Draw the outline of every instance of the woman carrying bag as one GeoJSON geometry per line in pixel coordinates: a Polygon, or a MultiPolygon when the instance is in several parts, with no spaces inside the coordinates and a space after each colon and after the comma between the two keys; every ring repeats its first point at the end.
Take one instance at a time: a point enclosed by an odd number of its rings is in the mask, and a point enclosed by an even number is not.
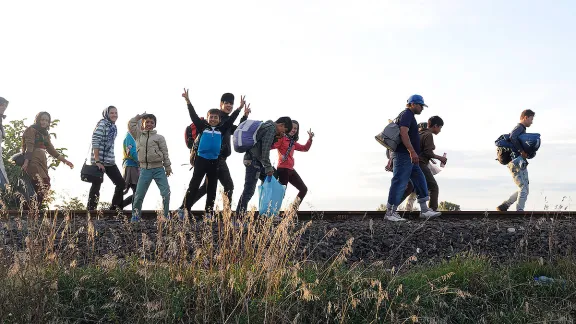
{"type": "MultiPolygon", "coordinates": [[[[115,162],[114,151],[114,144],[117,134],[117,128],[115,124],[118,118],[118,112],[115,106],[110,106],[102,112],[102,118],[96,126],[92,135],[91,163],[97,167],[108,176],[115,186],[115,189],[110,208],[110,210],[122,209],[123,199],[123,194],[125,183],[122,175],[115,162]]],[[[89,193],[87,208],[89,210],[96,210],[98,203],[100,194],[100,190],[103,179],[94,181],[93,180],[89,193]]]]}
{"type": "Polygon", "coordinates": [[[41,112],[36,115],[34,124],[27,128],[22,135],[24,158],[24,162],[22,166],[23,171],[29,176],[36,193],[39,208],[44,200],[46,194],[50,188],[50,178],[48,174],[48,162],[46,152],[54,158],[68,165],[71,169],[74,167],[72,163],[59,154],[51,143],[50,135],[48,131],[51,124],[51,117],[49,113],[45,112],[41,112]]]}

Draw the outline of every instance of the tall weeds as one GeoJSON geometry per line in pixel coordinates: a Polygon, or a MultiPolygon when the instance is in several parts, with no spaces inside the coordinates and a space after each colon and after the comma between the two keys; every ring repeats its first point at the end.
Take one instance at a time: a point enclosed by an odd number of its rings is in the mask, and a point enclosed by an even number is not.
{"type": "MultiPolygon", "coordinates": [[[[384,262],[346,264],[354,239],[349,240],[342,250],[326,263],[314,262],[298,251],[301,238],[312,222],[298,223],[294,213],[289,213],[277,224],[271,218],[255,217],[253,212],[236,219],[227,208],[218,219],[200,222],[192,218],[184,220],[166,220],[158,213],[155,237],[151,237],[142,223],[132,224],[120,216],[114,221],[122,224],[122,236],[110,239],[111,252],[102,254],[95,243],[101,238],[94,220],[90,215],[79,217],[64,209],[51,216],[36,209],[11,219],[4,211],[2,216],[0,278],[0,320],[4,323],[46,322],[132,322],[259,323],[396,323],[417,322],[440,323],[550,321],[572,321],[576,310],[574,292],[576,277],[576,263],[572,260],[550,263],[526,263],[516,266],[497,267],[489,258],[470,255],[434,266],[414,268],[415,255],[399,267],[390,269],[384,262]],[[564,281],[543,286],[534,284],[533,275],[548,275],[564,281]],[[126,253],[124,241],[132,244],[136,253],[126,253]]],[[[330,233],[323,239],[330,241],[330,233]]]]}

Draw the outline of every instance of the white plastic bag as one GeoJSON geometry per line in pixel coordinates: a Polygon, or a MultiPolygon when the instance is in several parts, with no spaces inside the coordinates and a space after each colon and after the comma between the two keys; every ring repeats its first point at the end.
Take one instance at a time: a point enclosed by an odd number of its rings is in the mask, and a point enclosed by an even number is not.
{"type": "Polygon", "coordinates": [[[434,164],[431,162],[428,163],[428,168],[429,168],[433,176],[439,173],[442,169],[435,164],[434,164]]]}

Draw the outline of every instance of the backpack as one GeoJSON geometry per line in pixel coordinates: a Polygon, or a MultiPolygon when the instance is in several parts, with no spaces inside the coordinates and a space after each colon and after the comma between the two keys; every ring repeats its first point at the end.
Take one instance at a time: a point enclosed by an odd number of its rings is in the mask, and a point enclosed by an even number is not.
{"type": "MultiPolygon", "coordinates": [[[[509,163],[512,159],[511,155],[518,153],[516,149],[510,140],[509,134],[504,134],[499,136],[495,142],[497,149],[497,159],[500,163],[505,165],[509,163]]],[[[540,135],[539,133],[524,133],[519,136],[518,139],[523,149],[528,155],[527,159],[532,159],[535,155],[541,144],[540,135]]]]}
{"type": "MultiPolygon", "coordinates": [[[[188,149],[192,149],[196,139],[198,136],[197,127],[192,123],[186,127],[185,132],[185,142],[188,149]]],[[[203,120],[204,120],[204,117],[199,117],[203,120]]]]}
{"type": "Polygon", "coordinates": [[[388,124],[383,131],[375,136],[376,141],[385,147],[391,152],[395,152],[398,146],[401,142],[399,121],[404,111],[393,121],[389,119],[388,124]]]}
{"type": "Polygon", "coordinates": [[[262,121],[251,120],[247,120],[239,124],[233,135],[233,140],[234,150],[239,153],[244,153],[251,149],[257,142],[256,137],[258,131],[263,123],[262,121]]]}
{"type": "Polygon", "coordinates": [[[201,136],[197,136],[194,141],[190,150],[190,155],[189,159],[191,167],[190,170],[194,167],[195,159],[197,155],[197,151],[199,146],[200,139],[202,134],[199,135],[201,136]]]}
{"type": "Polygon", "coordinates": [[[506,165],[512,161],[512,156],[513,152],[511,148],[503,147],[497,147],[497,156],[496,160],[502,165],[506,165]]]}

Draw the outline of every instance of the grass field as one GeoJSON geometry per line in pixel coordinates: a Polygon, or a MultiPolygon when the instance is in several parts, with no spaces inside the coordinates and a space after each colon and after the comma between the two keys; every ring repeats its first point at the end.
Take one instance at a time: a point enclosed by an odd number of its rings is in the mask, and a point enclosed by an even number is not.
{"type": "MultiPolygon", "coordinates": [[[[441,264],[415,265],[415,255],[395,269],[381,262],[369,264],[344,262],[351,251],[352,241],[330,260],[323,263],[315,262],[296,252],[300,237],[309,224],[297,227],[292,214],[277,225],[265,219],[254,220],[250,215],[238,221],[246,226],[234,226],[229,212],[224,212],[223,218],[210,224],[169,221],[158,221],[158,237],[153,245],[137,230],[137,225],[126,224],[135,229],[126,235],[132,235],[142,243],[141,253],[123,259],[113,255],[100,256],[96,253],[77,253],[79,248],[91,250],[90,240],[98,234],[91,225],[73,232],[68,220],[62,224],[38,214],[27,217],[26,225],[15,229],[26,236],[25,247],[3,246],[0,267],[0,319],[3,323],[109,322],[128,323],[188,322],[207,323],[541,323],[572,323],[576,315],[576,260],[571,258],[495,263],[490,258],[466,254],[441,264]],[[88,231],[88,243],[80,245],[78,241],[78,231],[88,231]],[[533,278],[542,275],[554,278],[554,282],[541,284],[533,278]],[[155,257],[153,261],[146,259],[146,252],[152,245],[155,257]]],[[[329,231],[324,239],[329,242],[329,231]]]]}

